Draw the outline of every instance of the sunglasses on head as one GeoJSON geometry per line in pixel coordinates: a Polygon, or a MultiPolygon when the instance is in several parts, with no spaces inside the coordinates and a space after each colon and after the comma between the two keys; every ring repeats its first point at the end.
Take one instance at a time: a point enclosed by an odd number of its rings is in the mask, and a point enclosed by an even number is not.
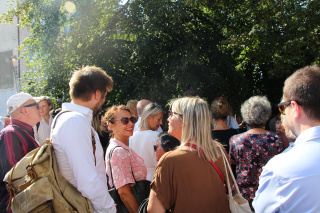
{"type": "MultiPolygon", "coordinates": [[[[286,107],[290,105],[293,100],[288,100],[290,101],[286,101],[279,104],[278,105],[279,110],[282,115],[285,115],[285,111],[286,107]]],[[[300,102],[296,101],[295,101],[298,105],[302,106],[302,104],[300,102]]]]}
{"type": "Polygon", "coordinates": [[[135,124],[137,120],[133,115],[132,117],[128,118],[130,117],[123,117],[119,119],[115,120],[112,121],[113,124],[116,120],[117,121],[120,120],[123,125],[127,125],[129,122],[130,121],[134,124],[135,124]]]}
{"type": "Polygon", "coordinates": [[[152,146],[154,147],[154,151],[156,151],[158,148],[158,146],[156,145],[152,146]]]}
{"type": "Polygon", "coordinates": [[[33,103],[28,105],[22,106],[25,107],[29,107],[36,106],[38,110],[39,108],[39,104],[37,103],[33,103]]]}
{"type": "Polygon", "coordinates": [[[172,117],[174,114],[179,115],[182,119],[183,115],[170,110],[168,112],[168,117],[172,117]]]}

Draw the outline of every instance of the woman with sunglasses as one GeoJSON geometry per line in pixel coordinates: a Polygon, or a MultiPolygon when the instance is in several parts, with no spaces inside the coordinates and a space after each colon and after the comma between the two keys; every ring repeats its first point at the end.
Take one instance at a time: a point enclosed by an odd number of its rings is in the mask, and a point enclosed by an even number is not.
{"type": "Polygon", "coordinates": [[[111,137],[109,145],[107,149],[106,156],[105,158],[107,174],[109,178],[109,186],[113,186],[116,188],[121,199],[128,211],[136,213],[138,211],[139,205],[131,190],[131,186],[135,185],[135,181],[146,180],[147,169],[142,158],[129,148],[128,144],[129,138],[133,133],[134,125],[136,121],[135,117],[131,115],[130,111],[125,105],[120,105],[118,106],[113,106],[108,109],[104,116],[104,120],[106,120],[108,124],[108,128],[111,133],[111,137]],[[113,151],[110,160],[109,157],[109,153],[113,151]]]}
{"type": "Polygon", "coordinates": [[[154,178],[151,184],[151,190],[147,209],[148,213],[159,212],[167,212],[165,211],[189,213],[200,212],[204,213],[209,212],[230,212],[226,191],[225,187],[220,176],[217,171],[210,162],[211,161],[215,163],[221,171],[221,175],[226,179],[226,174],[221,151],[227,154],[220,144],[212,140],[211,136],[210,115],[209,108],[207,102],[198,97],[185,97],[171,101],[171,111],[168,119],[169,125],[168,133],[181,141],[181,145],[174,150],[164,154],[159,161],[154,178]]]}
{"type": "Polygon", "coordinates": [[[243,197],[247,199],[253,211],[252,202],[259,183],[259,177],[262,171],[262,167],[274,156],[282,152],[283,150],[283,144],[280,137],[276,133],[265,130],[265,126],[271,114],[271,105],[266,96],[253,96],[244,102],[241,107],[241,112],[243,119],[249,127],[249,130],[241,134],[236,135],[230,138],[230,147],[229,156],[232,164],[236,165],[236,180],[243,197]]]}
{"type": "Polygon", "coordinates": [[[140,129],[134,133],[132,137],[129,138],[129,147],[134,151],[141,157],[142,157],[147,168],[147,175],[146,179],[152,182],[153,176],[154,178],[155,169],[157,165],[156,155],[154,151],[154,147],[158,139],[158,134],[157,130],[162,123],[163,115],[163,111],[160,105],[156,103],[149,103],[144,109],[141,116],[140,129]]]}

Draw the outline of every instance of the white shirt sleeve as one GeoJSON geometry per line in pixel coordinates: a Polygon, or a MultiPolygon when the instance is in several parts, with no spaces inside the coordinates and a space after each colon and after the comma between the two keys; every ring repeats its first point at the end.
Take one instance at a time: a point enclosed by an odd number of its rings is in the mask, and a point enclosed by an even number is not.
{"type": "Polygon", "coordinates": [[[227,125],[231,128],[235,129],[239,129],[239,126],[235,118],[231,116],[232,117],[228,116],[227,119],[227,125]],[[229,125],[229,120],[231,117],[231,121],[229,125]]]}
{"type": "MultiPolygon", "coordinates": [[[[60,125],[55,128],[53,134],[57,134],[58,137],[53,137],[53,143],[57,159],[59,170],[63,176],[81,192],[83,196],[87,197],[91,202],[96,213],[97,212],[115,212],[114,202],[108,192],[108,188],[105,180],[102,180],[98,173],[98,168],[96,168],[94,159],[91,134],[91,124],[87,121],[85,117],[79,116],[73,116],[67,115],[68,119],[61,121],[60,125]]],[[[98,165],[98,160],[103,160],[103,156],[96,156],[97,162],[97,166],[101,166],[101,161],[98,165]]],[[[64,115],[61,115],[60,119],[64,115]]]]}

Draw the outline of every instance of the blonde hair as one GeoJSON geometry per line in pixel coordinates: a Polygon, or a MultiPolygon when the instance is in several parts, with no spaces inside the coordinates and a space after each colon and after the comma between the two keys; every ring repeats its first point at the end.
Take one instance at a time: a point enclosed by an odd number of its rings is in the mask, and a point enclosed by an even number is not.
{"type": "Polygon", "coordinates": [[[199,155],[201,154],[199,150],[201,147],[207,160],[215,162],[220,155],[218,149],[219,143],[213,140],[211,136],[211,131],[210,124],[211,118],[208,105],[206,101],[198,97],[186,97],[182,98],[171,100],[171,107],[173,111],[177,113],[182,114],[183,126],[182,124],[181,143],[183,145],[187,143],[196,144],[199,155]]]}
{"type": "Polygon", "coordinates": [[[138,101],[136,100],[129,100],[126,105],[126,107],[128,107],[130,111],[132,116],[135,116],[135,112],[137,108],[137,105],[138,101]]]}
{"type": "Polygon", "coordinates": [[[159,113],[163,113],[161,106],[156,103],[149,103],[144,109],[141,116],[141,121],[139,127],[142,128],[150,129],[150,126],[147,119],[148,116],[154,117],[159,113]]]}

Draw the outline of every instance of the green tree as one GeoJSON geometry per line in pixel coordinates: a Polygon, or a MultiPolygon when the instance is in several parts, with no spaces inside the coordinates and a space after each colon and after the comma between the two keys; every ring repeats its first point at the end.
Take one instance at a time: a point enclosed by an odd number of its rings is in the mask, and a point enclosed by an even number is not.
{"type": "Polygon", "coordinates": [[[246,77],[242,83],[241,87],[248,98],[253,94],[265,94],[274,103],[279,102],[282,92],[283,80],[296,70],[307,65],[319,63],[320,51],[320,30],[318,22],[320,15],[320,1],[275,0],[243,1],[230,0],[199,1],[187,1],[192,5],[201,5],[211,9],[214,14],[219,17],[220,23],[224,26],[222,32],[226,39],[221,43],[220,47],[222,51],[226,51],[231,54],[236,62],[235,71],[246,77]]]}
{"type": "Polygon", "coordinates": [[[187,7],[183,1],[167,1],[163,0],[147,1],[137,0],[121,5],[116,1],[108,1],[100,2],[79,0],[74,2],[76,6],[76,13],[68,15],[64,7],[65,1],[57,0],[53,2],[42,0],[31,0],[22,3],[5,17],[21,16],[22,21],[21,25],[32,27],[32,35],[23,43],[28,48],[27,57],[31,58],[30,63],[31,71],[27,76],[29,83],[28,90],[37,94],[50,93],[57,97],[63,95],[68,98],[68,81],[72,70],[83,65],[95,65],[101,67],[114,78],[115,84],[114,91],[108,95],[108,104],[115,104],[124,103],[130,99],[148,98],[163,104],[167,103],[172,97],[176,97],[192,87],[209,100],[220,94],[232,94],[232,72],[230,59],[219,51],[218,46],[222,40],[221,29],[213,16],[204,9],[187,7]]]}

